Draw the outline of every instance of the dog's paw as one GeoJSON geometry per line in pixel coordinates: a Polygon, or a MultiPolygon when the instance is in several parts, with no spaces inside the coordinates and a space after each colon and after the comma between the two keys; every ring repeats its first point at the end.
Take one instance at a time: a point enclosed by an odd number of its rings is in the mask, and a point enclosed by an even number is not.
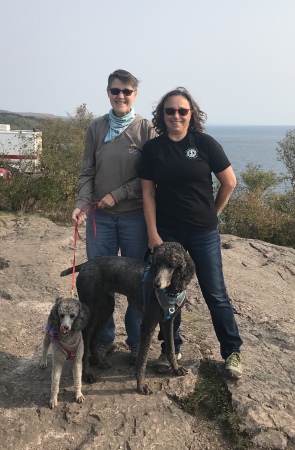
{"type": "Polygon", "coordinates": [[[137,392],[142,395],[151,395],[153,392],[149,389],[148,385],[144,385],[141,387],[137,387],[137,392]]]}
{"type": "Polygon", "coordinates": [[[96,377],[90,372],[83,374],[82,379],[84,380],[82,381],[88,384],[92,384],[95,383],[96,379],[96,377]]]}
{"type": "Polygon", "coordinates": [[[80,393],[76,395],[76,402],[80,404],[81,403],[85,400],[85,398],[82,393],[80,393]]]}
{"type": "Polygon", "coordinates": [[[174,370],[173,371],[176,376],[183,376],[187,374],[188,372],[188,370],[182,366],[178,366],[178,368],[174,370]]]}
{"type": "Polygon", "coordinates": [[[39,367],[43,370],[43,369],[47,368],[47,361],[45,360],[41,360],[40,363],[39,367]]]}
{"type": "Polygon", "coordinates": [[[100,369],[105,370],[111,368],[111,364],[109,362],[103,361],[101,361],[97,363],[97,365],[100,369]]]}
{"type": "Polygon", "coordinates": [[[58,402],[57,401],[57,397],[51,397],[49,403],[50,408],[53,409],[57,406],[58,402]]]}
{"type": "Polygon", "coordinates": [[[95,356],[89,356],[88,361],[90,366],[96,366],[100,369],[105,370],[110,368],[111,366],[111,364],[103,359],[99,357],[95,356]]]}

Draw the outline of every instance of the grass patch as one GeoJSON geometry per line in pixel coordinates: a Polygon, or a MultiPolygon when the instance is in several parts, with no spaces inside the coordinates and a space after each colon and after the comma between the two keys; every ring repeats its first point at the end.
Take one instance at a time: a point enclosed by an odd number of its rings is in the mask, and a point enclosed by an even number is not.
{"type": "Polygon", "coordinates": [[[249,436],[240,432],[239,426],[240,422],[239,418],[233,408],[231,401],[231,395],[229,391],[223,374],[219,373],[213,365],[208,361],[202,361],[200,365],[199,376],[194,392],[180,401],[181,406],[188,414],[195,415],[201,413],[205,414],[209,420],[213,421],[220,429],[225,439],[233,450],[245,450],[251,448],[250,443],[249,436]]]}
{"type": "Polygon", "coordinates": [[[207,320],[202,317],[187,311],[182,311],[182,321],[186,322],[187,323],[198,323],[207,322],[205,321],[207,320]]]}

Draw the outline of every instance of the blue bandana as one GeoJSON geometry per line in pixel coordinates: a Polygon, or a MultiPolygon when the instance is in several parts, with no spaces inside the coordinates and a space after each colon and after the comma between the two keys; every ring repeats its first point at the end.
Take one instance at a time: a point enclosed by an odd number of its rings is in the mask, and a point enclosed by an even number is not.
{"type": "Polygon", "coordinates": [[[120,135],[133,121],[135,117],[135,110],[131,107],[131,111],[127,114],[122,117],[118,117],[114,115],[112,108],[109,112],[109,123],[110,127],[106,136],[104,140],[104,142],[108,142],[120,135]]]}

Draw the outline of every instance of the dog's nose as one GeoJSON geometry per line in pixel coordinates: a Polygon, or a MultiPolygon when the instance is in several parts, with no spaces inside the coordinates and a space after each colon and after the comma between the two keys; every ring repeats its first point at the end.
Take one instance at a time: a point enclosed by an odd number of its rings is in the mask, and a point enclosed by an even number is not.
{"type": "Polygon", "coordinates": [[[161,285],[159,281],[158,283],[155,279],[153,282],[153,287],[156,289],[160,288],[161,285]]]}
{"type": "Polygon", "coordinates": [[[62,334],[66,334],[69,330],[69,327],[67,326],[62,326],[61,325],[60,330],[62,334]]]}

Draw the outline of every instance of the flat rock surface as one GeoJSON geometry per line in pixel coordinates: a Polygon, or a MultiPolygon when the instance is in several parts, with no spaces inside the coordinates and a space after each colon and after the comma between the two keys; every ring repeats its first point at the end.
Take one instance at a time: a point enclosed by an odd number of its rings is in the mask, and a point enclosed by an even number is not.
{"type": "MultiPolygon", "coordinates": [[[[92,385],[83,385],[84,404],[74,403],[73,383],[70,360],[66,362],[62,374],[58,407],[52,411],[48,408],[51,380],[51,355],[47,370],[41,371],[39,365],[43,335],[48,314],[57,296],[71,296],[72,276],[61,278],[59,273],[72,265],[74,254],[73,228],[57,225],[43,218],[0,215],[0,449],[29,450],[88,450],[92,449],[111,450],[167,449],[184,450],[229,449],[219,430],[202,416],[192,417],[179,408],[178,400],[193,390],[197,380],[199,362],[208,357],[220,367],[219,346],[214,333],[209,314],[195,279],[189,286],[187,303],[183,311],[182,335],[184,342],[182,347],[183,365],[189,370],[186,377],[174,377],[170,374],[157,374],[154,365],[160,351],[160,345],[155,334],[150,351],[146,380],[153,392],[149,397],[137,394],[133,367],[130,363],[123,320],[126,307],[126,298],[117,295],[115,316],[117,349],[109,358],[111,368],[104,371],[92,368],[99,380],[92,385]]],[[[249,431],[253,437],[251,448],[276,449],[290,449],[295,447],[295,250],[258,241],[222,235],[222,247],[225,278],[229,294],[236,312],[236,317],[244,343],[242,348],[245,364],[244,377],[238,382],[227,382],[234,405],[241,420],[241,428],[249,431]]],[[[77,263],[86,261],[85,243],[78,240],[76,253],[77,263]]]]}

